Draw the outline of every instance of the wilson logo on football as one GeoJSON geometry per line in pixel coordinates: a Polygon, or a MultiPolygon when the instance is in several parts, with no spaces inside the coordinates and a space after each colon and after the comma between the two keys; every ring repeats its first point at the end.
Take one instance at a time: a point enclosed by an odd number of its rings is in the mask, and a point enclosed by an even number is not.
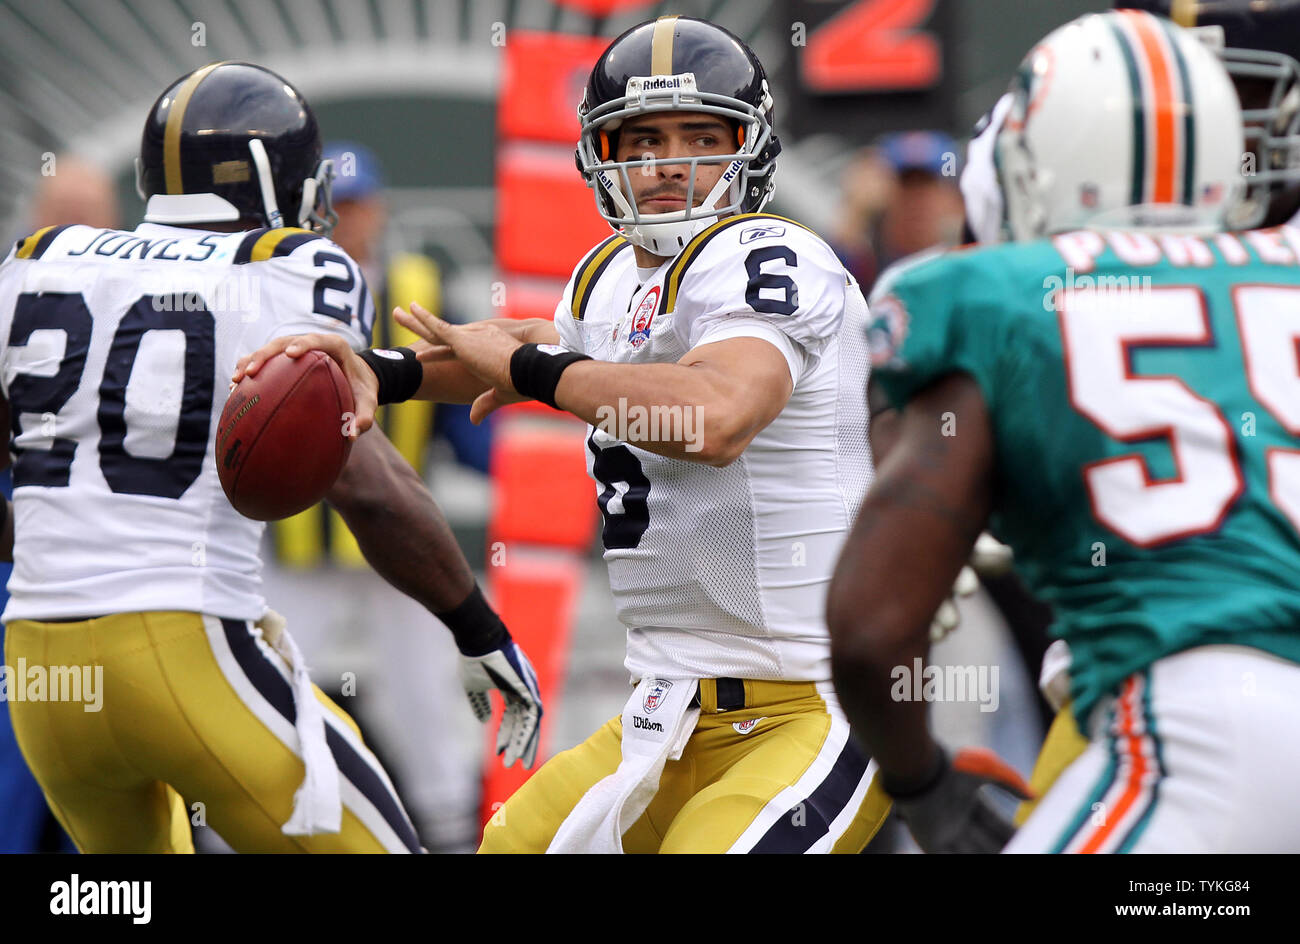
{"type": "Polygon", "coordinates": [[[672,681],[664,680],[656,680],[646,693],[643,699],[643,709],[648,714],[653,713],[663,702],[673,685],[672,681]]]}
{"type": "Polygon", "coordinates": [[[636,310],[632,318],[629,342],[635,347],[639,347],[649,337],[655,310],[657,307],[661,291],[661,286],[655,284],[647,293],[636,310]]]}

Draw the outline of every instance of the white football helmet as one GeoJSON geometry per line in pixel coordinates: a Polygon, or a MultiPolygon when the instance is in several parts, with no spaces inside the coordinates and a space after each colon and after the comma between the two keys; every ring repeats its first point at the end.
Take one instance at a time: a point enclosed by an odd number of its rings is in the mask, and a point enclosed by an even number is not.
{"type": "Polygon", "coordinates": [[[1011,105],[994,144],[994,158],[1005,203],[1005,228],[1012,239],[1024,241],[1085,226],[1136,229],[1173,228],[1190,233],[1224,230],[1226,216],[1238,202],[1244,187],[1241,171],[1244,154],[1242,114],[1234,87],[1220,60],[1189,32],[1171,22],[1140,11],[1122,10],[1083,16],[1047,35],[1024,59],[1011,85],[1011,105]]]}

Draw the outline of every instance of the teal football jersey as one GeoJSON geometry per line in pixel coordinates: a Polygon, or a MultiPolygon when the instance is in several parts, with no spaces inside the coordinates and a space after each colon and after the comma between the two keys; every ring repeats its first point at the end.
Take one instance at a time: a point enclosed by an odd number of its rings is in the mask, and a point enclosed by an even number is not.
{"type": "MultiPolygon", "coordinates": [[[[1072,697],[1081,725],[1096,702],[1130,674],[1165,656],[1199,645],[1246,645],[1300,663],[1300,247],[1300,230],[1282,229],[1203,238],[1083,231],[1033,243],[955,250],[905,270],[876,293],[869,328],[874,378],[897,407],[937,378],[955,371],[969,374],[980,386],[997,442],[993,532],[1014,549],[1017,567],[1030,589],[1056,609],[1055,631],[1072,650],[1072,697]]],[[[962,435],[962,416],[947,417],[947,433],[962,435]]]]}

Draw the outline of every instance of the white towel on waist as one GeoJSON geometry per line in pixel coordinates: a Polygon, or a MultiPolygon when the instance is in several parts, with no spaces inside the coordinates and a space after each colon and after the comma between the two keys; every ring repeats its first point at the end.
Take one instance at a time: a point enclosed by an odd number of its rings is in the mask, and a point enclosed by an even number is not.
{"type": "Polygon", "coordinates": [[[592,786],[564,820],[548,848],[547,853],[586,853],[617,854],[623,852],[622,836],[645,811],[657,790],[665,763],[679,758],[696,725],[700,709],[691,705],[698,686],[698,679],[671,679],[643,678],[632,694],[622,712],[622,759],[616,771],[592,786]]]}
{"type": "Polygon", "coordinates": [[[296,719],[295,724],[305,768],[304,780],[295,793],[292,816],[281,828],[285,835],[307,835],[341,832],[342,810],[338,767],[326,741],[324,710],[315,695],[303,655],[287,630],[284,617],[270,609],[255,625],[262,631],[263,637],[287,662],[292,672],[292,685],[296,719]]]}

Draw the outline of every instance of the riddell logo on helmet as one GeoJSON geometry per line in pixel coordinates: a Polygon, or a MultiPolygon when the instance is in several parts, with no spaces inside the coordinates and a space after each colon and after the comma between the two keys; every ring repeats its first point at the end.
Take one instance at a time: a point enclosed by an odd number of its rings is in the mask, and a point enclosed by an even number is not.
{"type": "Polygon", "coordinates": [[[674,90],[696,90],[696,79],[694,73],[681,73],[676,75],[666,76],[632,76],[627,80],[626,95],[635,96],[648,92],[674,90]]]}

